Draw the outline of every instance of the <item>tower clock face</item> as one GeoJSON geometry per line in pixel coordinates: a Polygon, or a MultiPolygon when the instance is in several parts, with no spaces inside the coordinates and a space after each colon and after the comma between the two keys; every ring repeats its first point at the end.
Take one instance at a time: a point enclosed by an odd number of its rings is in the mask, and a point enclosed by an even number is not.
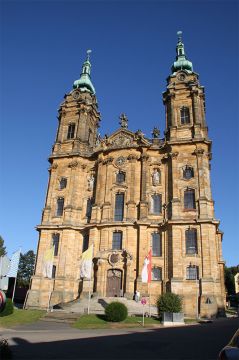
{"type": "Polygon", "coordinates": [[[80,96],[80,92],[78,91],[74,91],[72,95],[74,99],[79,99],[80,96]]]}
{"type": "Polygon", "coordinates": [[[187,76],[183,73],[179,73],[177,77],[179,81],[184,81],[186,77],[187,76]]]}

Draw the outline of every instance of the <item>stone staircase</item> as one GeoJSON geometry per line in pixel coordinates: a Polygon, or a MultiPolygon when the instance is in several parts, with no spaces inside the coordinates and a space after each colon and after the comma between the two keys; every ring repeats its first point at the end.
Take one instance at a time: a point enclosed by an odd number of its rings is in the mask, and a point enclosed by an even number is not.
{"type": "MultiPolygon", "coordinates": [[[[90,301],[90,313],[97,314],[104,314],[104,310],[106,305],[114,301],[117,301],[125,304],[128,309],[128,315],[142,315],[144,306],[144,311],[146,315],[150,315],[157,316],[157,310],[156,306],[151,306],[151,313],[150,308],[148,304],[142,306],[141,302],[137,302],[133,300],[128,300],[123,297],[106,297],[108,298],[93,297],[90,301]]],[[[87,314],[88,304],[88,298],[83,298],[75,301],[71,303],[65,304],[62,305],[62,312],[68,313],[87,314]]]]}

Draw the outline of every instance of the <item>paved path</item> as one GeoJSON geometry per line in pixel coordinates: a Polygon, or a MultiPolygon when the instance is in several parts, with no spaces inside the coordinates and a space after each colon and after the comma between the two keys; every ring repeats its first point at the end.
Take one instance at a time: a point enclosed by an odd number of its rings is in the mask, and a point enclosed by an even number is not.
{"type": "Polygon", "coordinates": [[[191,360],[216,360],[219,351],[229,340],[238,327],[238,318],[234,319],[221,319],[208,324],[171,328],[149,329],[114,329],[80,330],[72,328],[67,324],[41,321],[31,325],[17,327],[11,330],[0,330],[0,334],[9,340],[14,355],[12,359],[76,359],[80,360],[87,359],[129,359],[146,360],[150,359],[191,360]]]}

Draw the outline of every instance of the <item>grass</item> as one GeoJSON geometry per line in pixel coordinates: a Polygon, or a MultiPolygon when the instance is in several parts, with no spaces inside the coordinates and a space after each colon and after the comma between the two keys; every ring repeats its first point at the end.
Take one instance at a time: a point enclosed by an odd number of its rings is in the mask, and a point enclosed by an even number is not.
{"type": "Polygon", "coordinates": [[[14,309],[14,313],[13,314],[2,317],[0,317],[0,327],[9,328],[19,325],[33,323],[40,319],[45,313],[45,311],[41,310],[26,310],[14,309]]]}
{"type": "MultiPolygon", "coordinates": [[[[90,314],[92,315],[84,315],[79,318],[73,325],[73,327],[80,329],[87,329],[108,328],[119,328],[138,327],[142,327],[142,317],[137,316],[133,317],[127,317],[124,321],[120,322],[107,322],[105,315],[96,315],[90,314]]],[[[145,326],[147,327],[151,326],[160,325],[160,321],[156,319],[150,318],[145,318],[145,326]]]]}

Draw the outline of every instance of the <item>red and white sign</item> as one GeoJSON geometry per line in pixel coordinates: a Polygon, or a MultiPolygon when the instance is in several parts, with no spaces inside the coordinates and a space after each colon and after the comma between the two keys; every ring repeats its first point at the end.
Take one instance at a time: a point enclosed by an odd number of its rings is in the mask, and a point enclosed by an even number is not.
{"type": "Polygon", "coordinates": [[[144,305],[147,303],[146,299],[144,298],[141,299],[141,304],[144,305]]]}

